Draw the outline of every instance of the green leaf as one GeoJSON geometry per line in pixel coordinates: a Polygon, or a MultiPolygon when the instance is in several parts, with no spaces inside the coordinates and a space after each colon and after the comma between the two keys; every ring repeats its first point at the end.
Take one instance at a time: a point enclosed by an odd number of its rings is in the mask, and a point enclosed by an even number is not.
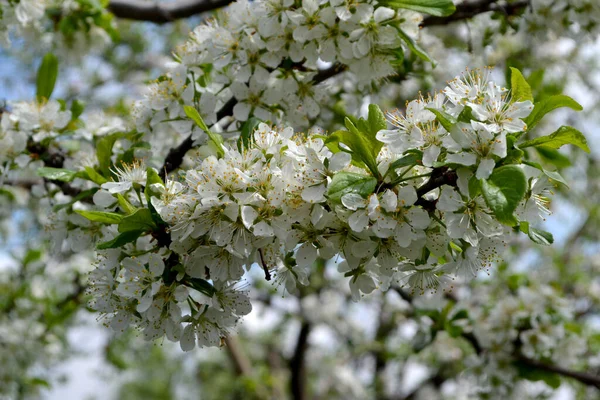
{"type": "Polygon", "coordinates": [[[517,102],[529,100],[533,102],[534,98],[533,99],[532,91],[530,86],[525,79],[520,71],[516,68],[510,67],[511,75],[511,88],[512,100],[517,102]]]}
{"type": "Polygon", "coordinates": [[[374,192],[378,181],[373,177],[349,172],[339,172],[334,175],[331,183],[328,188],[328,198],[332,201],[337,202],[341,202],[341,197],[346,194],[351,193],[356,193],[365,198],[374,192]]]}
{"type": "Polygon", "coordinates": [[[424,61],[429,62],[433,64],[435,63],[433,59],[429,56],[425,50],[421,48],[417,42],[403,31],[403,30],[398,27],[396,27],[397,30],[401,39],[405,41],[412,53],[413,53],[418,57],[424,61]]]}
{"type": "Polygon", "coordinates": [[[157,228],[157,227],[152,217],[150,209],[145,208],[141,208],[134,212],[134,213],[122,218],[121,222],[119,223],[118,230],[119,232],[138,231],[145,232],[153,230],[157,228]]]}
{"type": "Polygon", "coordinates": [[[241,153],[244,150],[249,148],[253,140],[253,134],[255,130],[262,121],[255,117],[250,117],[242,126],[240,136],[237,142],[238,149],[241,153]]]}
{"type": "Polygon", "coordinates": [[[409,154],[391,163],[388,170],[394,170],[402,167],[420,164],[422,160],[422,156],[412,153],[414,154],[409,154]]]}
{"type": "Polygon", "coordinates": [[[151,185],[154,184],[159,184],[164,185],[163,181],[162,180],[158,174],[154,169],[155,168],[148,167],[147,170],[147,177],[146,184],[144,189],[144,193],[147,201],[149,205],[150,203],[150,197],[153,195],[151,185]]]}
{"type": "Polygon", "coordinates": [[[521,169],[515,166],[510,165],[495,169],[488,180],[481,179],[481,190],[486,202],[498,220],[506,225],[513,226],[517,224],[517,221],[513,214],[526,192],[527,186],[526,178],[521,169]]]}
{"type": "Polygon", "coordinates": [[[357,166],[367,169],[375,176],[380,177],[376,157],[384,144],[376,139],[377,132],[388,127],[383,113],[377,105],[370,105],[368,119],[360,118],[355,125],[347,116],[345,119],[345,124],[349,131],[340,130],[335,132],[327,137],[325,143],[332,152],[344,151],[351,154],[353,163],[357,166]],[[340,146],[340,143],[346,146],[340,146]]]}
{"type": "Polygon", "coordinates": [[[457,118],[457,121],[462,122],[469,123],[473,120],[477,120],[474,115],[473,116],[472,110],[469,106],[465,106],[457,118]]]}
{"type": "Polygon", "coordinates": [[[562,126],[555,132],[547,136],[538,137],[538,138],[524,142],[519,145],[520,148],[543,146],[547,148],[557,149],[566,144],[573,144],[588,153],[590,152],[585,136],[581,132],[574,128],[569,126],[562,126]]]}
{"type": "Polygon", "coordinates": [[[185,105],[184,108],[185,114],[196,123],[196,125],[202,129],[209,137],[216,147],[218,156],[221,157],[224,155],[224,150],[222,144],[223,144],[223,140],[221,136],[211,132],[196,109],[192,106],[185,105]]]}
{"type": "Polygon", "coordinates": [[[127,199],[120,194],[117,194],[117,200],[120,207],[126,214],[131,214],[133,213],[138,209],[130,203],[127,199]]]}
{"type": "Polygon", "coordinates": [[[103,137],[97,141],[96,146],[96,154],[99,164],[99,169],[103,176],[106,178],[110,177],[110,167],[112,163],[111,159],[112,155],[112,150],[116,140],[120,138],[123,134],[117,133],[103,137]]]}
{"type": "Polygon", "coordinates": [[[71,118],[74,120],[78,118],[83,112],[85,108],[85,103],[82,103],[84,102],[78,100],[74,100],[71,105],[71,118]]]}
{"type": "Polygon", "coordinates": [[[579,111],[583,110],[582,106],[570,97],[565,95],[556,95],[544,99],[541,101],[535,104],[534,108],[528,117],[523,119],[527,126],[527,129],[530,130],[539,123],[540,120],[548,113],[558,108],[564,107],[568,107],[574,110],[579,111]]]}
{"type": "Polygon", "coordinates": [[[75,212],[89,220],[95,222],[103,223],[108,224],[119,224],[124,217],[120,214],[109,212],[95,211],[75,210],[75,212]]]}
{"type": "Polygon", "coordinates": [[[481,193],[481,182],[477,179],[475,175],[474,175],[469,179],[468,184],[469,197],[472,199],[476,197],[477,195],[481,193]]]}
{"type": "Polygon", "coordinates": [[[38,176],[52,180],[56,180],[64,182],[70,182],[76,177],[77,173],[76,171],[69,170],[61,168],[42,167],[37,169],[37,174],[38,176]]]}
{"type": "Polygon", "coordinates": [[[54,89],[58,74],[58,60],[56,56],[51,53],[47,53],[43,58],[37,73],[36,87],[37,91],[36,93],[38,102],[42,103],[50,98],[54,89]]]}
{"type": "Polygon", "coordinates": [[[433,113],[436,117],[436,118],[444,128],[447,132],[451,132],[453,127],[457,122],[457,120],[453,117],[444,111],[433,108],[425,108],[428,110],[433,113]]]}
{"type": "Polygon", "coordinates": [[[543,146],[534,147],[535,149],[544,161],[554,165],[558,168],[563,168],[570,167],[571,163],[570,159],[566,156],[562,154],[557,150],[543,146]]]}
{"type": "Polygon", "coordinates": [[[528,235],[531,240],[536,243],[544,245],[550,245],[554,242],[553,235],[549,232],[542,230],[530,227],[529,230],[528,235]]]}
{"type": "Polygon", "coordinates": [[[556,171],[549,171],[545,169],[538,163],[530,161],[523,161],[523,163],[532,167],[538,169],[544,173],[547,177],[564,185],[568,188],[568,185],[564,178],[556,171]]]}
{"type": "Polygon", "coordinates": [[[121,247],[128,243],[136,241],[144,232],[140,230],[134,230],[130,231],[127,231],[120,234],[113,239],[109,241],[101,243],[97,245],[97,249],[102,250],[104,249],[117,248],[121,247]]]}
{"type": "Polygon", "coordinates": [[[107,182],[107,179],[101,175],[94,169],[92,167],[86,166],[85,168],[85,172],[87,176],[87,179],[99,185],[103,185],[102,184],[107,182]]]}
{"type": "Polygon", "coordinates": [[[368,107],[368,120],[367,118],[369,128],[369,132],[373,138],[378,132],[387,128],[387,121],[384,114],[381,110],[379,106],[375,104],[370,104],[368,107]]]}
{"type": "Polygon", "coordinates": [[[400,8],[407,9],[435,16],[442,17],[448,16],[452,14],[456,11],[456,8],[451,0],[385,0],[378,2],[381,4],[395,9],[400,8]]]}

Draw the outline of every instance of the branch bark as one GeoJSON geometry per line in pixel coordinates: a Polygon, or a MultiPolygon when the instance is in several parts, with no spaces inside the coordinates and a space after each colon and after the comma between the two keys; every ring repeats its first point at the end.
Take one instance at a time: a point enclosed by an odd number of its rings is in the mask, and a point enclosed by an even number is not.
{"type": "Polygon", "coordinates": [[[291,372],[290,389],[293,400],[307,400],[309,399],[306,387],[307,380],[306,365],[306,358],[305,356],[308,349],[308,338],[311,330],[311,326],[305,319],[301,326],[293,356],[290,362],[290,374],[291,372]]]}
{"type": "Polygon", "coordinates": [[[252,376],[252,369],[250,361],[245,354],[242,349],[239,342],[236,337],[229,336],[224,339],[225,344],[228,351],[228,355],[232,362],[234,367],[235,373],[240,376],[252,376]]]}
{"type": "Polygon", "coordinates": [[[180,0],[169,3],[161,3],[142,0],[111,0],[107,8],[111,12],[117,17],[132,20],[154,22],[152,23],[162,24],[189,17],[226,6],[232,2],[232,0],[180,0]]]}
{"type": "Polygon", "coordinates": [[[526,8],[529,4],[529,0],[523,0],[504,5],[499,5],[497,0],[481,0],[478,1],[460,4],[456,8],[456,12],[448,17],[436,17],[430,16],[424,19],[422,25],[425,26],[432,26],[447,25],[454,22],[472,18],[480,14],[492,11],[501,12],[508,16],[515,15],[522,10],[526,8]]]}

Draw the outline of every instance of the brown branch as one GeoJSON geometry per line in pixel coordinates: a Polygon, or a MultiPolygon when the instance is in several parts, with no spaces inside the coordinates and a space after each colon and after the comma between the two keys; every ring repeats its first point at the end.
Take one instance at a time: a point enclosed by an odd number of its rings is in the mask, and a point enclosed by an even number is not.
{"type": "Polygon", "coordinates": [[[515,15],[524,9],[529,5],[529,1],[523,0],[507,4],[503,6],[498,4],[496,0],[479,0],[479,1],[464,3],[456,6],[456,12],[447,17],[437,17],[429,16],[423,20],[422,26],[432,26],[447,25],[454,22],[472,18],[480,14],[492,11],[497,12],[501,12],[506,15],[509,16],[515,15]]]}
{"type": "Polygon", "coordinates": [[[232,362],[234,367],[235,373],[240,376],[252,376],[252,371],[251,362],[243,351],[237,338],[229,336],[224,339],[225,344],[228,351],[228,355],[232,362]]]}
{"type": "Polygon", "coordinates": [[[107,8],[113,14],[119,18],[151,22],[161,24],[172,22],[176,20],[190,17],[205,12],[210,11],[227,6],[233,0],[217,0],[213,1],[207,0],[179,0],[168,3],[159,3],[156,1],[134,0],[111,0],[107,8]]]}
{"type": "Polygon", "coordinates": [[[521,363],[527,366],[549,372],[558,374],[562,376],[574,379],[586,385],[593,386],[600,390],[600,376],[583,372],[573,371],[556,365],[548,364],[531,359],[522,355],[518,355],[517,360],[521,363]]]}
{"type": "Polygon", "coordinates": [[[303,321],[301,326],[293,356],[290,362],[290,371],[291,375],[290,386],[290,390],[292,395],[292,399],[297,400],[308,400],[309,398],[306,388],[307,379],[306,366],[306,358],[305,356],[308,349],[308,338],[311,330],[311,326],[307,321],[303,321]]]}

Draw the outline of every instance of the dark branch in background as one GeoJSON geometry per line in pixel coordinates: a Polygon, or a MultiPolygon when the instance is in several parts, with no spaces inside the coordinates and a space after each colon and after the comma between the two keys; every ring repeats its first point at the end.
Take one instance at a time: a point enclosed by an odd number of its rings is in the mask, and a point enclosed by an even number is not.
{"type": "Polygon", "coordinates": [[[529,5],[529,1],[519,1],[503,5],[498,4],[497,0],[482,0],[478,1],[466,3],[458,5],[455,13],[447,17],[436,17],[430,16],[424,19],[422,25],[427,26],[447,25],[453,22],[469,19],[483,13],[492,11],[501,12],[508,16],[515,15],[529,5]]]}
{"type": "Polygon", "coordinates": [[[306,368],[306,359],[305,354],[308,349],[308,338],[311,330],[311,326],[308,322],[304,320],[301,326],[293,356],[290,362],[290,372],[291,376],[290,385],[292,397],[293,400],[308,400],[308,394],[306,390],[307,377],[306,368]]]}
{"type": "Polygon", "coordinates": [[[217,0],[213,1],[207,0],[180,0],[168,3],[159,3],[154,1],[138,0],[111,0],[107,8],[112,13],[119,18],[151,22],[159,24],[167,23],[223,7],[231,3],[233,0],[217,0]]]}
{"type": "MultiPolygon", "coordinates": [[[[194,141],[191,134],[178,146],[171,149],[165,159],[163,166],[159,172],[159,176],[164,180],[166,175],[180,167],[187,152],[193,148],[194,141]]],[[[232,115],[234,106],[236,105],[236,99],[232,97],[217,113],[217,121],[218,121],[228,116],[232,115]]]]}
{"type": "Polygon", "coordinates": [[[236,337],[229,336],[224,339],[225,344],[228,351],[229,358],[230,358],[233,364],[236,375],[243,376],[252,376],[252,371],[251,362],[243,351],[241,347],[239,342],[236,337]]]}
{"type": "MultiPolygon", "coordinates": [[[[160,3],[143,0],[111,0],[107,8],[112,13],[119,18],[151,22],[159,24],[167,23],[224,7],[234,0],[180,0],[169,3],[160,3]]],[[[503,5],[499,5],[497,0],[481,0],[457,5],[457,11],[449,17],[428,17],[424,19],[422,26],[446,25],[453,22],[471,18],[479,14],[491,11],[498,11],[510,15],[515,15],[530,3],[523,0],[503,5]]]]}

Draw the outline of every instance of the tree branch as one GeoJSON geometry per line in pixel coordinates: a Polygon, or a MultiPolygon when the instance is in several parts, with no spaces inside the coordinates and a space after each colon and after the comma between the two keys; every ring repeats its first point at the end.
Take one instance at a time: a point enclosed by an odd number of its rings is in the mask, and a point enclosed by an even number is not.
{"type": "Polygon", "coordinates": [[[437,17],[429,16],[423,20],[422,26],[432,26],[447,25],[454,22],[472,18],[480,14],[492,11],[501,12],[508,16],[515,15],[529,5],[529,0],[523,0],[503,5],[499,5],[496,0],[480,0],[473,2],[465,3],[457,5],[455,13],[447,17],[437,17]]]}
{"type": "Polygon", "coordinates": [[[558,374],[570,378],[574,379],[586,385],[593,386],[600,390],[600,376],[583,372],[574,371],[561,367],[557,365],[547,364],[528,358],[522,355],[518,355],[517,360],[527,366],[549,372],[558,374]]]}
{"type": "Polygon", "coordinates": [[[111,0],[107,8],[113,14],[119,18],[151,22],[161,24],[172,22],[176,20],[189,17],[226,6],[232,2],[232,0],[179,0],[169,3],[161,3],[142,0],[111,0]]]}
{"type": "Polygon", "coordinates": [[[308,349],[308,338],[311,330],[311,326],[305,319],[302,323],[295,348],[294,354],[290,362],[290,371],[291,375],[290,388],[293,400],[308,400],[308,394],[306,388],[307,375],[305,366],[306,362],[305,356],[308,349]]]}
{"type": "Polygon", "coordinates": [[[228,355],[232,362],[234,367],[235,373],[240,376],[252,376],[252,369],[250,361],[242,350],[239,342],[236,337],[228,336],[224,340],[226,347],[228,351],[228,355]]]}

